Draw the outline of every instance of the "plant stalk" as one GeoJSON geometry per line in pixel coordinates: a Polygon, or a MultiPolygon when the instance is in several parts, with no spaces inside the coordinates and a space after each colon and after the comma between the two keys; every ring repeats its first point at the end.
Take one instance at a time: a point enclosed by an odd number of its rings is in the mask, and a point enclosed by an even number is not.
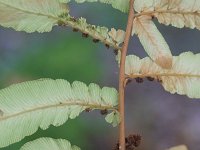
{"type": "Polygon", "coordinates": [[[133,8],[134,0],[130,0],[129,5],[129,12],[127,24],[126,31],[126,33],[123,46],[121,50],[120,70],[119,79],[119,110],[121,121],[120,125],[119,126],[119,150],[125,150],[125,110],[124,105],[125,83],[126,76],[125,73],[125,63],[127,52],[129,41],[132,29],[132,27],[134,16],[134,10],[133,8]]]}

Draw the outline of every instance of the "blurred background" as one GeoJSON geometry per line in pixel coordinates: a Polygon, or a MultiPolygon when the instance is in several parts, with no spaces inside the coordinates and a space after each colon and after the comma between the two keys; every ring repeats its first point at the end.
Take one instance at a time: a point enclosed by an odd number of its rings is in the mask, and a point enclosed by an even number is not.
{"type": "MultiPolygon", "coordinates": [[[[91,38],[86,39],[81,37],[81,33],[73,33],[71,28],[65,27],[54,27],[52,32],[41,34],[37,33],[29,34],[22,32],[16,32],[13,30],[0,27],[0,88],[4,88],[12,84],[24,81],[42,78],[65,79],[71,82],[75,80],[83,81],[87,84],[93,82],[103,86],[109,86],[118,87],[118,69],[114,54],[111,48],[109,50],[101,43],[94,44],[91,38]]],[[[172,95],[164,91],[161,85],[156,82],[150,82],[145,80],[145,82],[141,84],[133,82],[126,87],[126,134],[140,134],[142,137],[142,142],[138,150],[163,150],[174,145],[185,144],[192,150],[200,150],[200,101],[187,98],[186,96],[172,95]]],[[[3,149],[4,150],[16,150],[28,141],[41,137],[63,138],[68,139],[71,143],[81,147],[84,150],[112,150],[118,140],[118,128],[113,128],[104,121],[104,117],[97,110],[90,113],[83,113],[76,119],[68,121],[67,123],[57,128],[52,126],[46,131],[40,130],[33,135],[24,139],[20,142],[3,149]]],[[[89,3],[77,5],[71,2],[70,6],[72,15],[76,17],[83,17],[87,18],[88,23],[120,29],[125,29],[126,25],[127,15],[120,12],[107,5],[96,3],[89,3]]],[[[171,48],[173,55],[178,55],[182,52],[187,51],[192,51],[197,54],[200,50],[200,31],[187,29],[179,29],[158,24],[156,19],[155,22],[171,48]]],[[[129,54],[135,54],[141,57],[147,56],[137,38],[133,36],[129,48],[129,54]]]]}

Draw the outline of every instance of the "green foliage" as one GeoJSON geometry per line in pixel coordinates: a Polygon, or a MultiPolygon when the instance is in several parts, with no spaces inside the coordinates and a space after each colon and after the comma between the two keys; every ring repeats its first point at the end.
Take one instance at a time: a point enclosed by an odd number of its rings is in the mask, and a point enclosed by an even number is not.
{"type": "Polygon", "coordinates": [[[113,110],[113,112],[107,115],[106,118],[105,118],[108,123],[112,123],[115,128],[120,122],[120,116],[119,112],[115,111],[115,113],[113,110]]]}
{"type": "Polygon", "coordinates": [[[80,148],[76,146],[71,146],[71,145],[67,140],[59,139],[45,138],[42,138],[35,140],[31,142],[27,143],[22,147],[21,148],[20,150],[51,150],[49,149],[58,150],[80,150],[80,148]]]}
{"type": "Polygon", "coordinates": [[[76,30],[78,30],[82,32],[87,36],[88,35],[92,35],[95,40],[99,40],[118,49],[119,49],[118,44],[121,44],[114,41],[113,41],[111,37],[109,36],[109,32],[108,28],[92,25],[87,23],[85,18],[80,17],[82,18],[76,19],[73,17],[69,16],[69,11],[67,5],[63,4],[60,3],[59,0],[42,0],[38,3],[37,1],[33,0],[29,1],[21,0],[14,1],[6,0],[0,0],[0,11],[3,12],[0,16],[0,25],[4,26],[5,27],[11,27],[17,31],[24,31],[30,33],[34,32],[38,32],[42,33],[45,32],[49,32],[51,31],[53,26],[57,25],[61,26],[65,26],[69,25],[70,26],[76,30]]]}
{"type": "Polygon", "coordinates": [[[57,0],[40,0],[39,2],[35,0],[25,1],[27,0],[0,0],[0,12],[1,10],[0,19],[0,25],[4,26],[5,27],[11,27],[18,31],[25,31],[29,33],[37,31],[38,32],[47,32],[51,31],[52,27],[57,24],[60,15],[68,13],[68,9],[67,8],[64,4],[60,4],[57,0]]]}
{"type": "Polygon", "coordinates": [[[59,126],[66,122],[68,118],[73,119],[79,115],[83,110],[88,109],[104,109],[116,111],[115,107],[117,104],[117,91],[112,88],[105,87],[101,89],[97,84],[91,84],[87,87],[84,83],[76,81],[71,85],[65,80],[60,80],[42,79],[40,80],[32,81],[14,85],[0,91],[0,106],[1,111],[0,122],[0,132],[5,134],[0,137],[0,147],[5,147],[12,143],[19,141],[25,137],[25,136],[30,135],[37,131],[39,127],[44,130],[48,128],[51,124],[55,126],[59,126]]]}
{"type": "MultiPolygon", "coordinates": [[[[116,126],[120,123],[120,115],[116,107],[118,104],[118,95],[116,89],[105,87],[101,89],[98,85],[94,84],[87,86],[84,83],[76,81],[71,84],[68,81],[62,80],[41,79],[41,80],[26,82],[14,85],[0,91],[0,133],[4,135],[0,137],[0,148],[21,140],[26,136],[33,134],[38,128],[47,129],[50,125],[59,126],[66,122],[69,118],[73,119],[79,115],[83,110],[91,110],[95,109],[108,110],[112,110],[112,112],[106,116],[106,121],[116,126]]],[[[136,13],[134,17],[133,24],[132,35],[136,34],[139,38],[142,45],[149,56],[145,58],[141,59],[133,55],[127,56],[125,71],[127,78],[142,78],[149,77],[157,80],[162,84],[166,91],[183,95],[186,95],[191,98],[200,98],[200,71],[198,68],[200,58],[200,54],[194,54],[189,51],[178,56],[172,56],[171,52],[169,47],[153,22],[153,18],[156,17],[160,23],[180,28],[187,27],[200,29],[200,3],[195,0],[188,1],[186,0],[135,0],[134,7],[136,13]]],[[[57,25],[62,26],[68,26],[72,27],[74,31],[81,31],[84,37],[91,36],[94,42],[100,41],[108,47],[112,47],[119,52],[117,58],[120,57],[121,44],[123,43],[125,32],[122,30],[116,30],[112,27],[111,31],[106,27],[92,25],[86,22],[86,19],[81,17],[77,19],[69,15],[69,11],[68,7],[65,3],[69,3],[71,0],[42,0],[38,1],[34,0],[0,0],[0,25],[6,27],[10,27],[18,31],[24,31],[29,33],[36,32],[42,33],[51,31],[53,26],[57,25]]],[[[65,149],[68,145],[70,149],[79,149],[70,145],[68,141],[64,140],[55,140],[48,138],[42,138],[25,145],[22,149],[26,149],[30,147],[33,149],[48,149],[59,145],[58,149],[62,149],[63,144],[65,149]]],[[[89,2],[99,2],[109,4],[113,7],[123,12],[128,12],[129,0],[74,0],[78,3],[89,2]]],[[[172,148],[173,149],[186,149],[184,146],[172,148]]],[[[52,67],[57,64],[51,63],[52,67]]],[[[83,57],[84,54],[76,57],[83,57]]],[[[45,67],[40,68],[41,72],[45,67]]]]}

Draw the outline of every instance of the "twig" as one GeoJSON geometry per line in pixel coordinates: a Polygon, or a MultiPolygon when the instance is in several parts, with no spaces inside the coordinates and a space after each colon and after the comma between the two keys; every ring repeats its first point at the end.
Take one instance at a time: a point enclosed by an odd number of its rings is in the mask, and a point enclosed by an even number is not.
{"type": "Polygon", "coordinates": [[[119,128],[119,150],[125,150],[125,121],[124,104],[124,88],[125,90],[124,84],[126,75],[125,74],[125,62],[128,46],[131,33],[132,29],[133,20],[134,16],[134,11],[133,6],[134,0],[130,0],[129,5],[129,14],[127,24],[126,33],[123,48],[122,46],[120,65],[119,85],[119,111],[121,119],[121,122],[119,128]]]}

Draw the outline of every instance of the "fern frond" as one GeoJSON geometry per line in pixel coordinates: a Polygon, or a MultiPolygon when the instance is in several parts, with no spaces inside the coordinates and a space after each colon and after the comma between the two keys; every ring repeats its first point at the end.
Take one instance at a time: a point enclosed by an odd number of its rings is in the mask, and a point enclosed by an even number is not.
{"type": "Polygon", "coordinates": [[[180,28],[187,27],[194,29],[195,28],[200,29],[200,1],[198,0],[142,0],[144,1],[139,0],[135,0],[135,10],[140,13],[136,14],[139,15],[144,15],[142,14],[153,16],[157,18],[159,22],[164,24],[167,25],[172,25],[172,26],[180,28]]]}
{"type": "MultiPolygon", "coordinates": [[[[80,31],[81,32],[90,36],[94,39],[99,40],[103,43],[104,43],[114,48],[115,49],[120,50],[121,48],[122,47],[118,46],[119,44],[123,42],[124,41],[115,41],[109,34],[110,30],[106,27],[97,26],[89,24],[86,21],[86,19],[81,17],[82,18],[76,19],[74,18],[69,15],[68,16],[64,16],[60,21],[62,22],[62,25],[67,25],[71,27],[80,31]]],[[[123,34],[120,34],[120,37],[117,38],[123,38],[123,34]]],[[[119,30],[123,32],[125,31],[121,30],[119,30]]]]}
{"type": "Polygon", "coordinates": [[[114,127],[115,127],[121,122],[120,117],[120,116],[119,112],[115,111],[115,113],[113,110],[113,112],[107,115],[105,119],[107,122],[112,124],[113,126],[114,127]]]}
{"type": "Polygon", "coordinates": [[[47,32],[51,31],[53,26],[56,25],[60,15],[68,13],[68,9],[66,5],[62,4],[57,0],[39,0],[41,1],[32,0],[26,1],[28,0],[0,0],[0,25],[6,27],[11,27],[18,31],[25,31],[29,33],[37,31],[38,32],[47,32]]]}
{"type": "Polygon", "coordinates": [[[124,40],[125,36],[125,32],[122,30],[117,30],[116,32],[116,29],[112,28],[110,32],[108,33],[110,37],[112,40],[113,41],[118,45],[122,43],[124,40]]]}
{"type": "MultiPolygon", "coordinates": [[[[91,2],[98,2],[112,5],[112,7],[121,11],[125,13],[127,13],[129,9],[129,0],[76,0],[74,1],[78,3],[91,2]]],[[[60,0],[60,2],[66,3],[70,2],[70,0],[60,0]]]]}
{"type": "Polygon", "coordinates": [[[161,34],[158,30],[154,23],[152,21],[150,16],[142,16],[135,18],[133,22],[133,25],[132,36],[134,33],[138,35],[139,39],[148,55],[159,65],[164,68],[171,68],[172,64],[172,55],[168,45],[161,34]]]}
{"type": "Polygon", "coordinates": [[[186,95],[191,98],[200,98],[200,70],[199,66],[200,62],[200,54],[194,54],[191,52],[185,52],[178,56],[174,56],[173,59],[172,68],[170,69],[164,69],[159,66],[156,64],[149,58],[148,57],[141,59],[136,56],[132,55],[131,56],[127,56],[126,65],[126,74],[131,78],[135,78],[139,77],[142,78],[149,77],[157,79],[163,86],[165,90],[173,94],[176,93],[182,95],[186,95]]]}
{"type": "Polygon", "coordinates": [[[36,32],[47,32],[51,31],[53,26],[57,25],[64,26],[69,26],[79,31],[92,37],[94,40],[103,42],[105,44],[118,50],[122,48],[118,46],[121,43],[117,43],[109,36],[109,32],[108,28],[104,27],[97,26],[89,24],[85,21],[87,20],[83,18],[76,19],[70,16],[68,8],[66,4],[62,4],[61,5],[60,0],[43,0],[39,1],[35,0],[0,0],[0,25],[6,27],[10,27],[18,31],[24,31],[29,33],[36,32]]]}
{"type": "Polygon", "coordinates": [[[181,146],[176,146],[169,149],[167,150],[188,150],[186,146],[184,145],[179,145],[181,146]]]}
{"type": "Polygon", "coordinates": [[[19,141],[25,137],[30,135],[36,132],[39,127],[44,130],[48,128],[50,125],[59,126],[65,123],[69,119],[67,118],[73,119],[79,115],[82,111],[88,108],[92,109],[111,110],[115,112],[117,111],[115,107],[118,103],[118,94],[116,90],[112,88],[105,87],[101,89],[98,85],[92,83],[87,87],[84,83],[76,81],[71,84],[65,80],[40,79],[42,80],[31,81],[17,84],[9,87],[0,91],[0,108],[1,112],[0,119],[0,147],[4,147],[8,145],[19,141]]]}
{"type": "Polygon", "coordinates": [[[20,148],[20,150],[81,150],[80,148],[76,146],[72,146],[69,141],[62,139],[56,139],[44,137],[45,138],[40,138],[33,141],[27,143],[20,148]]]}

